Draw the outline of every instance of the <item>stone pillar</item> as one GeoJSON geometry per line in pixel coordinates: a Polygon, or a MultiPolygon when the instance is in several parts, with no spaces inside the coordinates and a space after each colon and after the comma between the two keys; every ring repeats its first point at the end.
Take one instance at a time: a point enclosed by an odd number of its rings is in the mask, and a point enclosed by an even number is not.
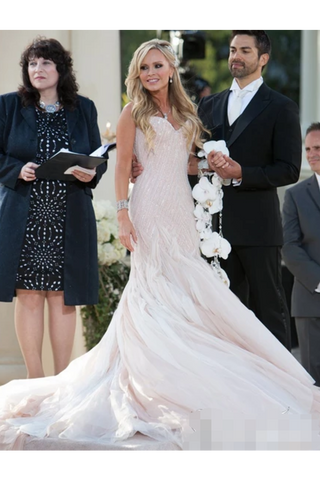
{"type": "MultiPolygon", "coordinates": [[[[79,86],[79,93],[89,97],[95,102],[98,112],[98,121],[101,134],[105,132],[107,122],[111,122],[111,129],[115,130],[121,107],[121,97],[120,36],[118,30],[98,31],[77,30],[71,31],[63,30],[37,31],[1,30],[0,35],[0,63],[2,67],[0,79],[0,94],[15,91],[21,81],[19,64],[21,52],[37,35],[43,35],[49,38],[55,38],[71,51],[74,62],[74,68],[79,86]]],[[[12,379],[26,377],[26,371],[15,333],[14,324],[14,304],[0,303],[0,385],[12,379]]],[[[111,152],[108,170],[94,193],[96,199],[108,199],[115,203],[114,179],[115,153],[111,152]]],[[[53,375],[53,363],[46,318],[43,351],[43,362],[46,375],[53,375]]],[[[78,307],[77,312],[77,327],[72,355],[72,360],[85,352],[84,340],[82,332],[82,323],[78,307]]]]}
{"type": "MultiPolygon", "coordinates": [[[[120,32],[117,30],[80,31],[76,30],[70,32],[70,46],[74,62],[78,83],[80,87],[80,93],[89,97],[94,101],[98,111],[98,119],[100,131],[102,135],[106,130],[106,123],[111,122],[111,131],[115,131],[121,109],[121,74],[120,51],[120,32]]],[[[93,192],[95,199],[100,200],[108,199],[115,204],[114,176],[116,153],[114,151],[110,153],[110,158],[108,164],[108,170],[97,187],[93,192]]],[[[102,143],[106,143],[105,139],[102,143]]]]}
{"type": "MultiPolygon", "coordinates": [[[[320,31],[316,30],[302,30],[301,61],[300,100],[301,121],[302,135],[304,139],[307,127],[313,122],[320,122],[320,91],[319,87],[320,75],[320,31]]],[[[302,161],[301,180],[311,175],[311,171],[305,156],[304,148],[303,147],[302,161]]]]}
{"type": "Polygon", "coordinates": [[[319,58],[318,53],[319,49],[318,44],[319,32],[315,30],[302,30],[301,49],[301,65],[300,94],[300,101],[301,117],[302,131],[304,132],[310,123],[314,121],[320,120],[318,117],[319,113],[319,104],[320,92],[318,91],[319,79],[319,58]]]}

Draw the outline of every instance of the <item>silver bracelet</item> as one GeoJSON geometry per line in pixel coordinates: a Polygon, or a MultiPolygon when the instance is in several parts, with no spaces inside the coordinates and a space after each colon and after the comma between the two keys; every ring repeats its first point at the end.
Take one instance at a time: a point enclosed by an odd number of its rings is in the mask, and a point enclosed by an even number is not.
{"type": "Polygon", "coordinates": [[[117,212],[123,209],[127,209],[129,208],[128,201],[129,200],[119,200],[118,202],[117,200],[116,206],[117,212]]]}

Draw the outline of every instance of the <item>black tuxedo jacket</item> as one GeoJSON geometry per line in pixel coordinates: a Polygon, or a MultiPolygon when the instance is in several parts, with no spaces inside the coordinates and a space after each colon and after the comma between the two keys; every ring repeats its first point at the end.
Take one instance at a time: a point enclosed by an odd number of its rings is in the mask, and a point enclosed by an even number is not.
{"type": "Polygon", "coordinates": [[[279,201],[276,187],[292,184],[298,181],[300,172],[302,147],[301,132],[298,107],[293,101],[269,88],[266,84],[262,84],[258,91],[242,114],[233,126],[229,126],[227,118],[227,106],[230,89],[204,98],[199,102],[198,113],[205,126],[210,130],[212,135],[211,140],[226,140],[231,158],[238,162],[242,168],[242,181],[239,187],[229,186],[224,188],[222,227],[224,235],[232,245],[244,245],[261,246],[282,245],[283,239],[279,201]]]}

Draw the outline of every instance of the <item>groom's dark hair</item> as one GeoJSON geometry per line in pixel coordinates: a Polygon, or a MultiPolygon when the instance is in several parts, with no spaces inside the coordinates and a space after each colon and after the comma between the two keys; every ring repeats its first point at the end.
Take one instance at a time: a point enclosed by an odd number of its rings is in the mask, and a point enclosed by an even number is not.
{"type": "Polygon", "coordinates": [[[259,57],[263,54],[267,53],[270,57],[271,53],[271,42],[269,37],[265,31],[261,30],[233,30],[232,33],[230,41],[231,42],[233,38],[237,35],[246,35],[251,36],[255,38],[255,45],[258,50],[258,55],[259,57]]]}

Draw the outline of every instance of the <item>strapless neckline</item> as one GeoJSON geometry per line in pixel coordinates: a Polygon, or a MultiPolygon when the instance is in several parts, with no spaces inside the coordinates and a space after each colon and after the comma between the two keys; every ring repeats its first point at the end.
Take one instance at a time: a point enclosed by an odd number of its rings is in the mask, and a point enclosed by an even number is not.
{"type": "Polygon", "coordinates": [[[176,129],[169,120],[166,119],[162,117],[158,116],[155,115],[155,116],[150,117],[153,119],[159,119],[170,125],[171,128],[176,132],[177,132],[181,131],[182,127],[180,127],[176,129]]]}

